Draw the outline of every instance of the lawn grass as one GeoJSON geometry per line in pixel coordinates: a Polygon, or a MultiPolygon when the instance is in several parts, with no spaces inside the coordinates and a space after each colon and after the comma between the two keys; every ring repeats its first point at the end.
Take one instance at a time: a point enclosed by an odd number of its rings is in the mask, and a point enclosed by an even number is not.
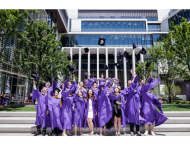
{"type": "Polygon", "coordinates": [[[36,112],[35,106],[33,107],[26,106],[22,107],[10,108],[6,108],[0,109],[0,111],[15,112],[13,111],[18,112],[36,112]]]}
{"type": "MultiPolygon", "coordinates": [[[[170,104],[163,104],[162,107],[163,111],[190,111],[190,105],[180,104],[174,104],[176,105],[170,104]]],[[[5,111],[9,112],[13,111],[18,112],[36,112],[35,105],[34,107],[24,106],[25,107],[10,108],[0,109],[0,111],[5,111]]]]}
{"type": "Polygon", "coordinates": [[[190,111],[190,105],[182,104],[175,104],[177,105],[169,104],[163,104],[162,106],[162,110],[165,111],[190,111]]]}

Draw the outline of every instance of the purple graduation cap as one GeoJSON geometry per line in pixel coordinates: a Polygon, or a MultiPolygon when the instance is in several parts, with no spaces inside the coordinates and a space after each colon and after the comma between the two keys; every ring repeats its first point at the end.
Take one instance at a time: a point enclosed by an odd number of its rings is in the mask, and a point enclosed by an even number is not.
{"type": "Polygon", "coordinates": [[[140,52],[141,54],[145,55],[147,52],[143,46],[140,52]]]}
{"type": "Polygon", "coordinates": [[[68,65],[68,67],[71,73],[74,74],[75,74],[76,70],[75,69],[76,66],[68,65]]]}
{"type": "Polygon", "coordinates": [[[147,70],[148,68],[151,64],[151,62],[147,62],[146,65],[147,70]]]}
{"type": "Polygon", "coordinates": [[[118,62],[114,64],[118,69],[120,66],[120,64],[118,62]]]}
{"type": "Polygon", "coordinates": [[[88,53],[90,51],[88,50],[90,49],[86,48],[84,49],[85,53],[88,53]]]}
{"type": "Polygon", "coordinates": [[[86,75],[87,75],[87,72],[84,72],[81,74],[86,75]]]}

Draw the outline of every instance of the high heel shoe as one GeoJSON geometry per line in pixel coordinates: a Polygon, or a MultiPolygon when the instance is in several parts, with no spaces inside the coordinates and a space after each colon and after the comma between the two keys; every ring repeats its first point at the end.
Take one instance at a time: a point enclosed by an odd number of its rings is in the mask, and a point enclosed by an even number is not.
{"type": "Polygon", "coordinates": [[[116,136],[119,134],[116,132],[115,135],[116,136]]]}

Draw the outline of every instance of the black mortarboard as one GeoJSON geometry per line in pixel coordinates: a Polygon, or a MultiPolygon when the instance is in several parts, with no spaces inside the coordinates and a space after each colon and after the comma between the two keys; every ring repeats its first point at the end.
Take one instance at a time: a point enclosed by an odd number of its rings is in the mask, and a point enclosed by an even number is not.
{"type": "Polygon", "coordinates": [[[127,60],[127,58],[129,55],[129,54],[126,50],[123,54],[123,58],[124,56],[127,60]]]}
{"type": "Polygon", "coordinates": [[[74,74],[75,74],[76,71],[74,67],[76,66],[74,66],[68,65],[68,67],[71,73],[74,74]]]}
{"type": "Polygon", "coordinates": [[[31,77],[35,79],[36,81],[38,78],[38,73],[37,75],[34,71],[31,75],[31,77]]]}
{"type": "Polygon", "coordinates": [[[70,60],[71,60],[71,58],[70,53],[68,56],[67,54],[67,59],[70,60]]]}
{"type": "Polygon", "coordinates": [[[151,62],[147,62],[146,64],[146,68],[148,68],[151,64],[151,62]]]}
{"type": "Polygon", "coordinates": [[[105,70],[106,69],[108,69],[110,68],[106,65],[104,65],[105,70]]]}
{"type": "Polygon", "coordinates": [[[120,63],[116,63],[114,64],[118,69],[120,67],[120,63]]]}
{"type": "Polygon", "coordinates": [[[144,48],[143,46],[140,52],[141,54],[145,55],[147,52],[144,48]]]}
{"type": "Polygon", "coordinates": [[[137,61],[140,60],[140,53],[139,53],[137,54],[136,55],[137,61]]]}
{"type": "Polygon", "coordinates": [[[104,46],[106,39],[102,38],[99,38],[98,45],[104,46]]]}
{"type": "Polygon", "coordinates": [[[53,91],[54,94],[55,92],[56,91],[59,93],[61,90],[59,88],[55,88],[53,91]]]}
{"type": "Polygon", "coordinates": [[[90,51],[88,50],[90,49],[86,48],[84,49],[85,53],[88,53],[90,51]]]}
{"type": "Polygon", "coordinates": [[[133,44],[133,49],[137,48],[136,44],[133,44]]]}

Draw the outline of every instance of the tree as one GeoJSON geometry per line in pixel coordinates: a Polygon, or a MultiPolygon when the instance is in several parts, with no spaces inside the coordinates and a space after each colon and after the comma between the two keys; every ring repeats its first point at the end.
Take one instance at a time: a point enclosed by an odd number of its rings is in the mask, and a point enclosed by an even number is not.
{"type": "MultiPolygon", "coordinates": [[[[176,95],[180,95],[181,93],[181,88],[178,86],[173,85],[172,88],[171,95],[172,97],[176,97],[176,95]]],[[[168,90],[167,86],[164,86],[163,88],[163,92],[166,94],[168,94],[168,90]]]]}
{"type": "MultiPolygon", "coordinates": [[[[139,82],[142,80],[143,80],[143,76],[145,76],[146,79],[147,77],[146,82],[147,83],[148,83],[150,76],[151,69],[153,72],[155,69],[154,65],[152,62],[148,68],[146,66],[147,62],[139,62],[141,63],[137,63],[136,72],[137,76],[138,74],[139,82]]],[[[156,75],[152,76],[155,77],[155,76],[156,75]]]]}
{"type": "Polygon", "coordinates": [[[52,29],[47,23],[48,22],[40,22],[42,21],[37,22],[33,20],[30,23],[26,24],[25,30],[22,34],[20,39],[18,39],[19,45],[19,49],[15,49],[21,54],[18,57],[18,62],[14,59],[13,58],[14,63],[18,69],[29,77],[33,71],[39,75],[40,81],[40,82],[49,81],[51,82],[52,77],[54,77],[57,79],[64,74],[69,75],[69,70],[67,66],[73,63],[68,60],[67,59],[66,51],[64,50],[58,50],[58,47],[61,46],[60,41],[56,40],[57,32],[56,24],[52,29]]]}
{"type": "Polygon", "coordinates": [[[163,39],[163,43],[159,42],[150,49],[149,47],[148,50],[151,56],[153,62],[157,64],[158,66],[158,70],[161,77],[164,81],[164,82],[168,89],[169,102],[171,102],[171,92],[173,89],[173,81],[177,79],[180,75],[184,68],[179,65],[175,65],[178,64],[178,63],[172,51],[170,51],[171,47],[173,47],[172,44],[171,37],[169,36],[165,39],[163,39]]]}
{"type": "Polygon", "coordinates": [[[30,12],[39,13],[35,10],[28,10],[10,9],[1,9],[0,11],[0,61],[3,56],[3,52],[6,48],[11,39],[14,39],[16,36],[17,35],[22,33],[23,31],[22,32],[21,26],[25,26],[23,25],[26,24],[26,19],[29,15],[30,12]],[[3,45],[1,45],[2,42],[3,45]]]}
{"type": "Polygon", "coordinates": [[[189,80],[190,78],[190,72],[189,74],[190,68],[190,25],[184,17],[182,20],[182,21],[181,25],[176,25],[175,27],[173,22],[170,23],[170,25],[172,30],[171,31],[170,30],[168,35],[169,35],[172,41],[172,47],[170,47],[169,51],[171,51],[175,57],[177,61],[177,65],[181,65],[184,69],[185,70],[181,72],[181,75],[185,77],[185,79],[189,80]]]}

